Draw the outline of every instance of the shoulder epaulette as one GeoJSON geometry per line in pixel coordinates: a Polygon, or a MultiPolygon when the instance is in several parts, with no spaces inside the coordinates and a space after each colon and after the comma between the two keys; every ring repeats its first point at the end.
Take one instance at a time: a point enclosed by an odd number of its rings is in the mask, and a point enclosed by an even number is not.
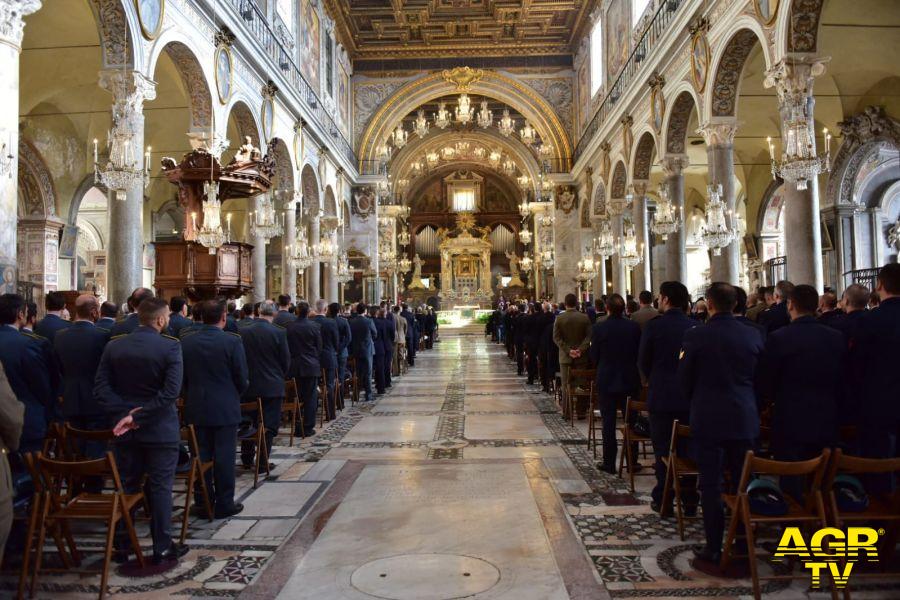
{"type": "Polygon", "coordinates": [[[229,331],[225,331],[225,333],[236,337],[240,339],[241,337],[239,333],[237,333],[229,331]]]}
{"type": "Polygon", "coordinates": [[[45,340],[49,339],[43,336],[36,334],[32,332],[21,330],[20,333],[33,339],[41,340],[45,340]]]}
{"type": "Polygon", "coordinates": [[[163,333],[162,336],[162,337],[173,340],[177,342],[180,342],[180,340],[176,337],[163,333]]]}
{"type": "Polygon", "coordinates": [[[116,334],[118,335],[111,336],[110,341],[111,341],[123,338],[128,336],[130,334],[124,333],[126,334],[116,334]]]}
{"type": "Polygon", "coordinates": [[[286,330],[287,329],[283,326],[278,324],[272,323],[273,325],[279,329],[284,330],[286,330]]]}
{"type": "Polygon", "coordinates": [[[192,328],[188,329],[187,326],[186,328],[182,330],[179,334],[179,339],[182,339],[197,332],[199,330],[192,328]]]}

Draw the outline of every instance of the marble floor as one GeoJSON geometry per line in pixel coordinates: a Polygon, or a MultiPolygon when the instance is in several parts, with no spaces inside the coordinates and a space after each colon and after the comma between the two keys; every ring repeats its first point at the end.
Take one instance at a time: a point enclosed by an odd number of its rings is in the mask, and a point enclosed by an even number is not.
{"type": "MultiPolygon", "coordinates": [[[[221,598],[441,600],[456,598],[536,600],[626,597],[753,597],[748,579],[715,579],[690,567],[691,546],[703,536],[699,521],[689,521],[684,542],[680,540],[674,519],[662,519],[649,508],[650,477],[638,477],[635,493],[624,480],[596,471],[582,422],[572,428],[560,415],[552,399],[520,378],[501,347],[486,341],[478,327],[444,335],[434,349],[418,354],[416,365],[371,406],[350,407],[313,437],[290,446],[280,437],[273,458],[277,469],[255,490],[249,473],[241,471],[237,492],[246,509],[235,518],[210,522],[191,517],[188,542],[192,550],[174,571],[138,580],[115,572],[111,577],[112,598],[221,598]]],[[[98,578],[67,573],[42,575],[36,597],[60,599],[96,597],[98,578]]],[[[826,598],[800,581],[765,584],[765,598],[826,598]]],[[[876,585],[853,593],[856,598],[899,598],[900,586],[876,585]]],[[[97,531],[86,530],[79,538],[93,563],[102,542],[97,531]]],[[[14,589],[15,573],[0,575],[0,597],[9,597],[14,589]]],[[[771,567],[760,561],[762,572],[769,573],[771,567]]],[[[138,525],[147,540],[145,522],[138,525]]]]}

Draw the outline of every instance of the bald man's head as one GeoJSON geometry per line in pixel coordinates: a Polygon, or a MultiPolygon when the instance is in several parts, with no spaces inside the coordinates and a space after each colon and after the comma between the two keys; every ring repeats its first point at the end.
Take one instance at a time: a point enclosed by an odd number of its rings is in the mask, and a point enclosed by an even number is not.
{"type": "Polygon", "coordinates": [[[75,303],[75,314],[77,320],[84,320],[92,322],[96,322],[99,318],[100,308],[99,300],[92,294],[82,294],[77,297],[75,303]]]}

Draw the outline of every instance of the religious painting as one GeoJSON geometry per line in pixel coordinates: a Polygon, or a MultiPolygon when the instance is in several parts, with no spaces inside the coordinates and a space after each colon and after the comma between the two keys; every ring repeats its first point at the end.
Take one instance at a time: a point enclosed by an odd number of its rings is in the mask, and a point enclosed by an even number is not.
{"type": "Polygon", "coordinates": [[[657,134],[660,134],[662,130],[665,112],[665,99],[661,88],[657,86],[652,89],[651,96],[652,119],[654,128],[657,134]]]}
{"type": "Polygon", "coordinates": [[[344,66],[340,65],[339,71],[337,100],[339,104],[339,111],[341,123],[345,133],[348,131],[349,121],[349,100],[350,80],[344,66]]]}
{"type": "Polygon", "coordinates": [[[11,264],[7,264],[3,265],[0,265],[0,271],[2,271],[2,279],[0,279],[0,293],[7,294],[12,294],[17,293],[16,266],[11,264]]]}
{"type": "Polygon", "coordinates": [[[362,186],[353,189],[353,202],[352,207],[354,213],[364,219],[374,212],[376,201],[375,191],[370,186],[362,186]]]}
{"type": "Polygon", "coordinates": [[[570,186],[560,186],[556,191],[556,208],[568,216],[575,208],[576,204],[576,195],[570,186]]]}
{"type": "Polygon", "coordinates": [[[764,25],[768,27],[773,25],[776,19],[779,5],[779,0],[753,0],[754,8],[758,18],[762,21],[764,25]]]}
{"type": "Polygon", "coordinates": [[[629,13],[625,0],[614,0],[610,3],[607,13],[606,23],[607,41],[607,76],[610,84],[615,82],[630,53],[630,46],[629,42],[631,31],[629,13]]]}
{"type": "Polygon", "coordinates": [[[272,135],[274,128],[274,99],[270,97],[264,97],[263,99],[260,117],[262,126],[263,140],[267,143],[272,135]]]}
{"type": "Polygon", "coordinates": [[[303,0],[303,28],[301,40],[301,67],[304,76],[316,93],[320,93],[320,24],[318,15],[315,8],[309,0],[303,0]]]}
{"type": "Polygon", "coordinates": [[[233,77],[233,65],[231,52],[227,45],[221,45],[216,49],[215,56],[215,81],[219,99],[221,104],[227,104],[232,94],[233,77]]]}
{"type": "Polygon", "coordinates": [[[59,246],[59,257],[65,259],[72,259],[76,257],[77,247],[78,227],[74,225],[64,225],[63,228],[59,246]]]}
{"type": "Polygon", "coordinates": [[[694,86],[698,93],[702,94],[705,89],[707,82],[711,57],[709,44],[704,31],[698,31],[692,39],[691,48],[691,72],[694,86]]]}
{"type": "Polygon", "coordinates": [[[135,0],[137,11],[142,33],[147,40],[154,40],[159,34],[163,24],[165,5],[165,0],[135,0]]]}

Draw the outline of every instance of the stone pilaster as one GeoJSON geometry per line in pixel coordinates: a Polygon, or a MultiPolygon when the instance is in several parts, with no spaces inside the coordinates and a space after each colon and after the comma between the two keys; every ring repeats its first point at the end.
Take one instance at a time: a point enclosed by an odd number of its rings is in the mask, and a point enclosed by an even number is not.
{"type": "Polygon", "coordinates": [[[3,76],[0,80],[0,148],[3,162],[9,161],[8,173],[0,173],[0,293],[16,293],[16,280],[25,278],[17,273],[17,201],[18,163],[17,150],[19,146],[18,118],[19,114],[19,64],[22,40],[24,32],[24,17],[41,9],[41,0],[0,0],[0,72],[3,76]]]}
{"type": "MultiPolygon", "coordinates": [[[[321,296],[321,280],[320,276],[321,268],[319,260],[314,260],[311,265],[307,270],[307,290],[308,296],[307,300],[312,303],[321,296]]],[[[320,240],[320,228],[319,215],[311,216],[308,228],[308,234],[309,246],[314,253],[320,240]]]]}
{"type": "MultiPolygon", "coordinates": [[[[736,203],[733,142],[737,127],[736,121],[730,118],[706,123],[698,130],[704,137],[707,144],[709,183],[722,185],[722,198],[727,210],[734,213],[736,203]]],[[[710,256],[710,271],[711,281],[724,281],[738,286],[740,282],[740,240],[735,240],[724,248],[719,256],[710,256]]]]}
{"type": "MultiPolygon", "coordinates": [[[[266,245],[268,241],[264,237],[250,233],[250,242],[253,246],[251,258],[251,272],[253,283],[253,302],[263,302],[267,298],[266,273],[266,245]]],[[[258,215],[262,205],[264,194],[259,194],[252,198],[253,211],[258,215]]]]}
{"type": "MultiPolygon", "coordinates": [[[[683,221],[676,232],[669,235],[665,245],[665,274],[666,280],[686,283],[687,269],[686,228],[683,221]]],[[[676,215],[683,216],[685,204],[685,193],[684,170],[689,164],[688,157],[684,155],[667,155],[661,161],[666,177],[665,183],[670,201],[674,208],[676,215]]]]}
{"type": "Polygon", "coordinates": [[[647,214],[647,195],[648,181],[633,180],[634,196],[632,211],[632,215],[638,247],[638,251],[642,256],[642,262],[633,269],[634,287],[635,295],[643,290],[652,290],[650,262],[650,241],[647,214]]]}

